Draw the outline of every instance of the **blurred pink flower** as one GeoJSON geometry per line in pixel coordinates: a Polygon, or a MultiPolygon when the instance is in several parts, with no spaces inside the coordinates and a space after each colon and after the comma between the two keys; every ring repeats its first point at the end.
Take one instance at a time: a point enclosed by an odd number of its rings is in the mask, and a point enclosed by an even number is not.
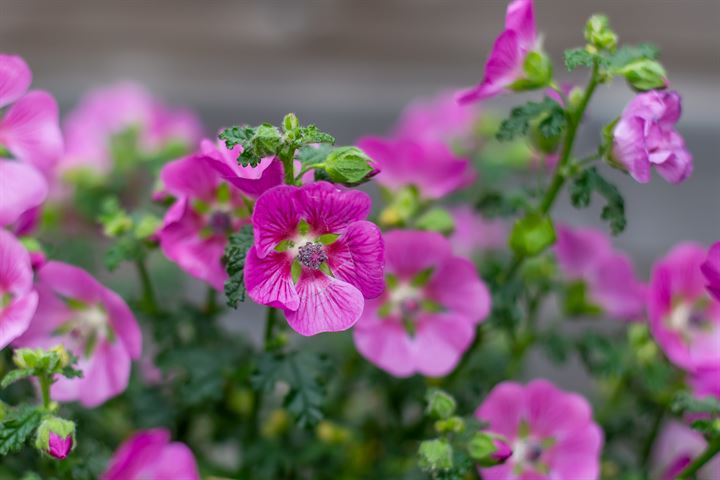
{"type": "Polygon", "coordinates": [[[48,92],[38,90],[27,92],[32,80],[32,74],[28,66],[20,56],[0,54],[0,108],[7,108],[0,118],[0,151],[7,150],[15,159],[35,167],[48,179],[52,177],[55,167],[63,149],[63,141],[59,125],[57,102],[48,92]]]}
{"type": "Polygon", "coordinates": [[[222,291],[227,275],[221,261],[229,235],[250,222],[250,210],[247,202],[269,188],[282,183],[282,164],[276,160],[265,166],[261,177],[252,179],[222,175],[213,165],[221,161],[214,158],[221,155],[220,150],[210,150],[211,144],[204,143],[202,152],[164,164],[160,174],[163,195],[171,196],[176,200],[167,211],[157,237],[164,255],[193,276],[222,291]]]}
{"type": "Polygon", "coordinates": [[[404,377],[417,373],[429,376],[444,376],[453,369],[475,337],[475,327],[488,316],[491,302],[488,290],[478,275],[473,264],[464,258],[453,256],[450,244],[446,238],[434,232],[398,230],[385,234],[385,268],[387,288],[383,295],[367,302],[361,318],[354,330],[354,341],[359,352],[377,366],[398,377],[404,377]]]}
{"type": "Polygon", "coordinates": [[[567,280],[585,282],[588,288],[589,300],[601,308],[611,316],[626,320],[639,320],[645,315],[647,294],[647,286],[637,279],[631,260],[625,254],[614,251],[607,235],[599,229],[583,228],[574,229],[564,225],[557,225],[557,240],[554,249],[560,269],[567,280]]]}
{"type": "Polygon", "coordinates": [[[22,219],[30,219],[30,215],[45,201],[48,193],[48,185],[46,180],[38,170],[31,165],[15,161],[0,158],[0,227],[11,226],[19,227],[22,231],[30,230],[35,221],[25,225],[22,219]]]}
{"type": "Polygon", "coordinates": [[[648,183],[651,177],[650,170],[652,165],[664,179],[671,183],[680,183],[689,177],[693,169],[692,156],[685,146],[684,140],[675,127],[681,115],[681,96],[675,91],[650,91],[638,95],[627,105],[613,131],[612,161],[630,174],[632,178],[641,183],[648,183]]]}
{"type": "Polygon", "coordinates": [[[381,185],[391,190],[397,190],[407,187],[416,187],[422,199],[437,199],[471,184],[476,176],[469,159],[457,156],[446,143],[437,140],[405,138],[364,137],[357,142],[358,146],[374,160],[380,172],[375,176],[375,180],[381,185]]]}
{"type": "Polygon", "coordinates": [[[706,261],[701,266],[701,270],[705,278],[707,289],[716,300],[720,301],[720,242],[716,242],[709,250],[706,261]]]}
{"type": "Polygon", "coordinates": [[[170,432],[164,429],[153,429],[138,432],[120,446],[111,459],[107,468],[99,479],[104,480],[201,480],[193,453],[183,442],[171,442],[170,432]]]}
{"type": "Polygon", "coordinates": [[[502,382],[491,391],[475,413],[478,419],[489,422],[488,431],[505,436],[511,445],[513,453],[506,463],[495,467],[480,469],[483,478],[487,480],[594,480],[600,477],[600,459],[603,442],[603,432],[592,418],[591,406],[582,396],[560,390],[547,380],[533,380],[525,386],[514,382],[502,382]]]}
{"type": "Polygon", "coordinates": [[[454,253],[459,256],[470,258],[485,251],[505,248],[507,244],[508,227],[506,223],[501,220],[484,218],[467,205],[462,205],[449,209],[454,221],[454,230],[449,239],[454,253]]]}
{"type": "Polygon", "coordinates": [[[61,161],[60,170],[66,171],[78,168],[87,169],[101,176],[110,173],[113,166],[111,143],[114,136],[132,129],[137,129],[139,148],[146,153],[156,152],[171,142],[183,143],[189,149],[194,148],[201,135],[201,127],[198,119],[190,111],[182,109],[172,109],[156,100],[145,88],[133,83],[120,83],[93,90],[84,96],[75,109],[66,116],[63,126],[66,141],[66,151],[61,161]]]}
{"type": "Polygon", "coordinates": [[[83,377],[71,379],[59,377],[51,388],[51,395],[54,400],[63,402],[78,401],[86,407],[93,407],[124,391],[129,381],[131,360],[140,358],[142,339],[140,329],[130,309],[119,295],[103,286],[87,272],[77,267],[59,262],[49,261],[37,273],[36,289],[39,295],[37,312],[26,332],[12,343],[20,347],[47,348],[62,344],[79,359],[78,368],[83,371],[83,377]]]}
{"type": "MultiPolygon", "coordinates": [[[[674,420],[667,423],[662,430],[653,448],[652,478],[660,480],[675,480],[680,473],[699,455],[705,450],[707,443],[701,434],[682,423],[674,420]]],[[[700,470],[695,478],[699,480],[717,480],[720,476],[720,456],[716,456],[700,470]]]]}
{"type": "Polygon", "coordinates": [[[673,248],[667,255],[654,264],[649,291],[648,308],[651,332],[670,360],[678,366],[691,372],[720,367],[720,303],[708,294],[701,268],[706,256],[706,251],[701,245],[694,243],[681,243],[673,248]]]}
{"type": "Polygon", "coordinates": [[[9,232],[0,227],[0,349],[2,349],[15,339],[26,331],[36,310],[38,302],[38,295],[33,286],[33,273],[29,254],[20,242],[9,232]]]}
{"type": "Polygon", "coordinates": [[[342,190],[327,182],[318,182],[300,187],[282,185],[265,192],[257,201],[252,217],[254,232],[254,246],[248,251],[244,273],[245,283],[250,298],[257,303],[283,309],[290,326],[301,335],[314,335],[318,333],[346,330],[355,324],[361,315],[366,299],[378,297],[384,291],[383,270],[384,246],[379,227],[365,220],[370,211],[371,199],[366,193],[354,190],[342,190]]]}
{"type": "Polygon", "coordinates": [[[461,93],[458,99],[460,103],[468,103],[475,102],[504,93],[516,81],[524,77],[523,67],[527,54],[539,47],[540,40],[536,31],[533,0],[515,0],[508,5],[505,23],[505,29],[497,38],[494,44],[489,58],[485,65],[485,71],[483,81],[475,87],[461,93]]]}
{"type": "Polygon", "coordinates": [[[402,113],[392,132],[393,138],[403,138],[445,142],[450,143],[457,140],[461,141],[472,133],[473,126],[478,117],[478,109],[470,106],[459,105],[453,92],[442,92],[432,98],[417,100],[408,105],[402,113]]]}

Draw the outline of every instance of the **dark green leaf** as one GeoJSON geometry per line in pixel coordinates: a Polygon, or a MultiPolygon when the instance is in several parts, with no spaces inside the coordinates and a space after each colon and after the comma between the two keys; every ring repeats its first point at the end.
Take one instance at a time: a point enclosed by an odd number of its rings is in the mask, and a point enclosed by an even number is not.
{"type": "Polygon", "coordinates": [[[224,129],[219,135],[218,138],[224,141],[228,149],[231,149],[238,145],[242,145],[244,147],[252,139],[255,134],[255,129],[248,126],[236,126],[224,129]]]}
{"type": "Polygon", "coordinates": [[[593,65],[594,55],[589,52],[584,48],[575,48],[571,49],[565,50],[564,55],[564,62],[568,71],[572,71],[581,66],[590,67],[593,65]]]}
{"type": "Polygon", "coordinates": [[[543,119],[544,125],[541,131],[544,136],[549,137],[560,135],[565,127],[564,112],[563,108],[555,101],[546,96],[541,102],[529,102],[524,105],[513,108],[509,117],[503,121],[495,137],[501,141],[508,141],[518,136],[527,134],[531,121],[543,114],[549,115],[552,119],[545,121],[543,119]],[[562,115],[563,120],[559,120],[562,115]]]}
{"type": "Polygon", "coordinates": [[[244,281],[244,271],[246,256],[253,242],[253,231],[251,225],[245,225],[240,231],[231,235],[226,246],[223,258],[223,262],[229,277],[225,283],[224,288],[228,306],[233,308],[237,308],[238,304],[245,300],[246,291],[244,281]]]}
{"type": "Polygon", "coordinates": [[[317,146],[306,146],[302,147],[298,150],[297,159],[304,165],[311,165],[324,162],[329,153],[333,150],[331,146],[327,145],[321,145],[317,146]]]}
{"type": "Polygon", "coordinates": [[[625,229],[627,223],[625,215],[624,200],[616,186],[601,176],[596,167],[591,167],[581,172],[575,179],[570,187],[571,203],[577,208],[585,208],[590,205],[593,192],[600,194],[606,201],[606,205],[602,208],[601,218],[609,223],[613,235],[617,235],[625,229]]]}
{"type": "Polygon", "coordinates": [[[20,450],[25,443],[32,435],[39,425],[42,417],[41,411],[36,406],[25,406],[12,410],[0,422],[0,455],[3,455],[20,450]]]}

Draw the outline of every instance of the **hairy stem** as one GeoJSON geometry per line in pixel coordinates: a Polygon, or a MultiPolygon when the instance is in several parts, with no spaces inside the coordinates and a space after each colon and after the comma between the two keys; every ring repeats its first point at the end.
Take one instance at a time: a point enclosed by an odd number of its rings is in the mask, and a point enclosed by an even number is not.
{"type": "Polygon", "coordinates": [[[683,470],[677,478],[680,479],[689,479],[694,478],[694,475],[717,454],[720,452],[720,437],[719,437],[712,440],[707,447],[705,451],[683,470]]]}

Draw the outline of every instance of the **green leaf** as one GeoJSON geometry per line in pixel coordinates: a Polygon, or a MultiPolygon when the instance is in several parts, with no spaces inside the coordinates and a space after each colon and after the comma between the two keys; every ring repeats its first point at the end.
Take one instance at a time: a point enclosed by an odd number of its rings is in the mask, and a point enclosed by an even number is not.
{"type": "Polygon", "coordinates": [[[320,145],[318,146],[304,146],[299,149],[297,155],[297,159],[304,165],[313,165],[324,162],[327,157],[333,149],[330,145],[320,145]]]}
{"type": "Polygon", "coordinates": [[[24,368],[12,370],[5,375],[0,383],[0,388],[5,388],[15,382],[28,377],[34,375],[35,369],[31,368],[24,368]]]}
{"type": "Polygon", "coordinates": [[[559,116],[564,117],[564,110],[557,102],[546,96],[541,102],[528,102],[524,105],[513,108],[509,117],[502,122],[496,136],[499,141],[508,141],[513,139],[517,136],[526,135],[530,126],[531,121],[542,114],[549,114],[553,119],[548,121],[542,130],[543,135],[550,137],[562,134],[566,124],[566,120],[560,121],[559,116]]]}
{"type": "Polygon", "coordinates": [[[19,451],[22,447],[30,438],[41,422],[42,414],[38,407],[28,405],[11,410],[3,419],[0,423],[0,455],[6,455],[9,453],[19,451]]]}
{"type": "Polygon", "coordinates": [[[711,396],[700,398],[698,398],[687,392],[680,392],[673,401],[672,409],[676,414],[693,413],[704,413],[712,415],[720,415],[720,400],[711,396]]]}
{"type": "Polygon", "coordinates": [[[104,258],[104,262],[106,267],[109,271],[113,271],[124,262],[131,262],[143,259],[146,254],[142,241],[136,238],[132,233],[129,232],[117,239],[105,253],[104,258]]]}
{"type": "Polygon", "coordinates": [[[247,253],[253,243],[253,231],[251,225],[246,225],[239,231],[231,235],[225,248],[223,259],[223,263],[227,272],[229,277],[224,286],[224,290],[227,300],[227,305],[233,308],[237,308],[238,304],[245,300],[246,291],[244,281],[244,270],[247,253]]]}
{"type": "Polygon", "coordinates": [[[624,199],[615,185],[611,183],[601,176],[596,167],[591,167],[578,174],[570,187],[571,204],[577,208],[585,208],[590,205],[593,191],[605,198],[607,204],[602,208],[601,218],[609,223],[612,234],[617,235],[625,229],[627,221],[625,216],[624,199]]]}
{"type": "Polygon", "coordinates": [[[527,201],[524,195],[517,193],[502,193],[498,191],[489,190],[484,192],[475,204],[475,209],[479,211],[486,218],[510,217],[516,214],[527,206],[527,201]]]}
{"type": "Polygon", "coordinates": [[[602,313],[602,308],[592,302],[588,295],[588,288],[586,283],[582,281],[577,281],[571,283],[566,286],[563,292],[563,310],[566,315],[571,316],[597,315],[602,313]]]}
{"type": "Polygon", "coordinates": [[[218,138],[223,141],[228,149],[231,149],[238,145],[242,145],[243,147],[248,144],[255,134],[255,129],[249,126],[235,126],[224,129],[219,135],[218,138]]]}
{"type": "Polygon", "coordinates": [[[299,141],[302,145],[315,144],[334,144],[336,140],[333,136],[325,132],[320,131],[315,125],[312,124],[305,127],[299,127],[299,141]]]}
{"type": "Polygon", "coordinates": [[[422,214],[416,221],[416,227],[420,229],[438,232],[448,234],[454,230],[455,226],[454,220],[448,211],[440,207],[435,207],[422,214]]]}
{"type": "Polygon", "coordinates": [[[620,69],[636,61],[645,59],[652,60],[657,60],[659,56],[659,50],[655,45],[646,43],[635,46],[625,46],[621,48],[613,55],[609,57],[609,64],[612,69],[620,69]]]}

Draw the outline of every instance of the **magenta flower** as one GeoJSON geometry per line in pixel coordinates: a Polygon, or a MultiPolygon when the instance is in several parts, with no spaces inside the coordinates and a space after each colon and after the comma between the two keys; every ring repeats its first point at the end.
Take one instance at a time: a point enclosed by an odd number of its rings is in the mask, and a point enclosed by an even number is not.
{"type": "Polygon", "coordinates": [[[36,310],[38,302],[38,295],[33,287],[33,275],[30,256],[20,242],[9,232],[0,227],[0,349],[2,349],[15,339],[26,331],[36,310]]]}
{"type": "Polygon", "coordinates": [[[140,358],[142,339],[140,330],[131,311],[119,295],[103,286],[87,272],[74,266],[50,260],[37,273],[36,289],[39,295],[37,311],[29,329],[13,343],[19,347],[49,348],[61,344],[79,358],[78,368],[83,371],[83,378],[67,379],[60,376],[51,388],[52,399],[64,402],[78,401],[87,407],[94,407],[119,394],[127,387],[130,373],[131,360],[140,358]]]}
{"type": "Polygon", "coordinates": [[[681,97],[676,91],[650,91],[638,95],[627,105],[613,131],[612,162],[629,173],[637,182],[648,183],[651,177],[650,171],[652,165],[667,182],[675,184],[681,182],[689,177],[693,169],[692,156],[685,146],[683,138],[677,131],[675,126],[681,115],[681,97]]]}
{"type": "Polygon", "coordinates": [[[194,148],[201,135],[201,128],[198,120],[189,110],[173,109],[159,102],[144,87],[131,83],[120,83],[89,92],[66,118],[63,127],[67,145],[60,167],[64,171],[79,169],[86,169],[100,176],[109,174],[113,166],[111,144],[114,137],[135,129],[138,136],[138,147],[141,152],[151,154],[159,151],[170,143],[179,143],[189,148],[194,148]]]}
{"type": "Polygon", "coordinates": [[[0,117],[0,151],[7,150],[16,159],[34,166],[47,178],[51,177],[55,166],[63,150],[63,142],[58,119],[58,107],[54,98],[45,91],[27,91],[32,81],[32,73],[23,59],[19,56],[0,54],[0,109],[7,107],[0,117]]]}
{"type": "Polygon", "coordinates": [[[483,81],[474,88],[462,92],[458,98],[459,103],[468,103],[475,102],[507,92],[513,83],[524,78],[524,63],[527,55],[539,48],[540,40],[536,31],[533,0],[515,0],[508,5],[505,23],[505,30],[499,35],[494,44],[489,58],[485,65],[485,71],[483,81]]]}
{"type": "Polygon", "coordinates": [[[695,396],[700,398],[705,397],[714,397],[720,400],[720,363],[710,367],[697,369],[691,376],[689,380],[690,385],[695,396]]]}
{"type": "Polygon", "coordinates": [[[645,315],[647,292],[647,286],[637,279],[632,263],[626,255],[613,250],[609,239],[604,232],[593,228],[575,229],[562,225],[557,225],[557,240],[554,249],[560,270],[567,280],[585,282],[590,301],[611,316],[626,320],[639,320],[645,315]]]}
{"type": "Polygon", "coordinates": [[[705,278],[707,289],[716,300],[720,301],[720,242],[717,242],[712,245],[708,253],[707,258],[701,266],[701,270],[705,278]]]}
{"type": "Polygon", "coordinates": [[[701,268],[706,256],[706,251],[702,246],[694,243],[683,243],[676,246],[663,258],[654,265],[650,284],[648,306],[650,328],[656,340],[670,360],[678,366],[691,372],[716,368],[720,363],[720,302],[708,294],[701,268]]]}
{"type": "Polygon", "coordinates": [[[513,453],[506,463],[492,468],[481,468],[482,477],[487,480],[540,480],[544,479],[563,480],[598,480],[600,473],[600,458],[603,441],[603,432],[592,418],[592,411],[588,402],[580,395],[560,390],[547,380],[533,380],[525,386],[514,382],[502,382],[491,391],[475,413],[478,419],[489,422],[488,431],[505,436],[510,443],[513,453]]]}
{"type": "MultiPolygon", "coordinates": [[[[707,443],[701,434],[682,423],[677,421],[670,421],[663,428],[653,448],[653,455],[652,478],[660,480],[675,480],[680,473],[698,456],[706,449],[707,443]]],[[[708,463],[697,473],[696,479],[701,480],[715,480],[720,478],[720,456],[716,457],[708,463]]]]}
{"type": "Polygon", "coordinates": [[[22,230],[29,230],[22,219],[29,219],[32,214],[46,199],[48,192],[47,181],[39,171],[31,165],[11,160],[0,158],[0,227],[15,225],[22,230]]]}
{"type": "Polygon", "coordinates": [[[449,238],[454,253],[459,256],[471,258],[478,254],[490,250],[503,249],[507,244],[508,226],[504,221],[484,218],[467,205],[462,205],[449,209],[454,221],[454,229],[449,238]]]}
{"type": "Polygon", "coordinates": [[[156,235],[165,256],[191,275],[222,291],[227,275],[221,261],[229,234],[250,223],[250,199],[257,196],[265,190],[282,182],[282,164],[278,161],[274,161],[264,169],[262,177],[255,179],[232,178],[232,187],[213,165],[220,161],[211,159],[208,155],[221,155],[216,151],[192,155],[166,164],[160,172],[160,179],[163,186],[163,194],[173,196],[176,200],[166,213],[162,226],[156,235]]]}
{"type": "Polygon", "coordinates": [[[201,480],[193,453],[183,442],[171,442],[170,432],[164,429],[153,429],[138,432],[120,446],[111,459],[107,469],[99,478],[102,480],[201,480]]]}
{"type": "Polygon", "coordinates": [[[366,137],[358,140],[358,146],[375,161],[380,171],[375,178],[379,184],[391,190],[397,190],[408,187],[417,188],[421,198],[430,199],[440,198],[454,191],[468,186],[474,181],[475,173],[469,159],[456,156],[445,142],[434,140],[424,140],[408,138],[387,139],[379,137],[366,137]]]}
{"type": "Polygon", "coordinates": [[[73,444],[73,440],[72,436],[68,436],[64,438],[61,437],[52,431],[49,435],[48,454],[53,457],[59,459],[65,459],[72,449],[73,444]]]}
{"type": "Polygon", "coordinates": [[[398,377],[404,377],[417,373],[429,376],[444,376],[453,369],[474,338],[477,325],[487,317],[491,303],[489,293],[484,283],[480,280],[472,263],[463,258],[453,256],[450,244],[446,238],[434,232],[397,230],[385,235],[386,254],[385,265],[387,289],[383,295],[367,303],[361,319],[354,330],[354,341],[359,352],[377,366],[398,377]]]}
{"type": "Polygon", "coordinates": [[[290,326],[301,335],[314,335],[318,333],[346,330],[355,324],[363,311],[365,300],[379,296],[384,291],[383,270],[384,246],[380,231],[376,225],[365,220],[369,213],[371,205],[370,197],[364,192],[340,189],[326,182],[319,182],[299,187],[281,185],[265,192],[257,201],[252,217],[254,232],[254,246],[248,251],[244,274],[245,284],[250,298],[257,303],[283,309],[290,326]]]}
{"type": "Polygon", "coordinates": [[[462,141],[472,133],[472,128],[478,116],[478,109],[457,103],[454,93],[448,92],[442,92],[434,97],[415,101],[405,108],[393,130],[392,137],[397,138],[419,139],[445,142],[462,141]]]}

